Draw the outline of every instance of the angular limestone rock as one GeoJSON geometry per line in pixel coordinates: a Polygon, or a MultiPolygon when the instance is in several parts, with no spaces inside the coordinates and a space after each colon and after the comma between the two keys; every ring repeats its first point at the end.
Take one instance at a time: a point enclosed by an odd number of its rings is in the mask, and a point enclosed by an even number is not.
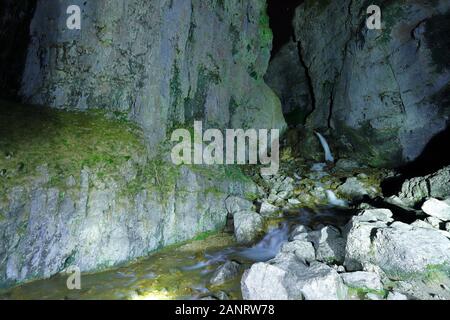
{"type": "Polygon", "coordinates": [[[422,210],[427,214],[440,220],[445,222],[450,221],[450,206],[447,202],[438,200],[434,198],[431,198],[424,203],[422,207],[422,210]]]}
{"type": "Polygon", "coordinates": [[[211,285],[220,285],[231,279],[235,278],[239,273],[241,266],[240,264],[234,261],[228,261],[222,265],[215,271],[210,280],[211,285]]]}
{"type": "Polygon", "coordinates": [[[346,285],[353,288],[357,288],[373,290],[379,291],[383,289],[383,285],[382,285],[380,277],[377,273],[370,272],[356,271],[358,272],[346,273],[341,274],[342,279],[346,285]]]}
{"type": "Polygon", "coordinates": [[[333,268],[321,263],[313,262],[309,267],[298,261],[294,254],[283,253],[267,263],[258,263],[253,265],[250,269],[246,271],[241,281],[241,287],[244,299],[249,300],[297,300],[301,299],[312,300],[334,300],[345,299],[347,292],[340,276],[333,268]]]}
{"type": "Polygon", "coordinates": [[[262,217],[258,213],[250,211],[239,211],[234,216],[234,226],[235,236],[238,243],[245,244],[250,244],[256,241],[263,232],[264,223],[262,217]]]}

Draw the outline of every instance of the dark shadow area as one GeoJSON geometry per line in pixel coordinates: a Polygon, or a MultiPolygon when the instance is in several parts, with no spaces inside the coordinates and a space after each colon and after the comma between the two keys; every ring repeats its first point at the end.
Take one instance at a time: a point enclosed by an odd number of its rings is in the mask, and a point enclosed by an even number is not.
{"type": "Polygon", "coordinates": [[[399,174],[398,176],[388,179],[381,184],[384,196],[390,196],[396,194],[400,191],[403,182],[407,179],[415,177],[425,176],[431,174],[448,165],[450,165],[450,153],[448,149],[450,145],[450,127],[449,127],[432,138],[418,158],[412,162],[402,167],[398,168],[399,174]]]}
{"type": "Polygon", "coordinates": [[[39,140],[50,140],[58,138],[58,129],[63,125],[57,115],[59,114],[50,108],[19,104],[12,102],[0,100],[0,156],[8,156],[16,154],[20,148],[26,145],[28,149],[34,146],[38,147],[40,143],[45,142],[39,140]],[[35,144],[35,141],[40,142],[35,144]]]}
{"type": "Polygon", "coordinates": [[[294,35],[294,30],[292,24],[293,18],[295,13],[295,9],[305,1],[303,0],[268,0],[268,12],[270,20],[270,26],[272,30],[273,34],[273,40],[272,57],[280,50],[282,46],[288,42],[294,35]]]}
{"type": "Polygon", "coordinates": [[[0,97],[5,98],[11,98],[16,99],[20,88],[21,77],[24,69],[28,46],[30,39],[29,33],[30,23],[36,7],[36,0],[19,1],[15,0],[2,0],[0,3],[0,41],[1,45],[0,56],[0,97]]]}
{"type": "Polygon", "coordinates": [[[430,174],[440,169],[445,166],[450,164],[450,153],[448,149],[450,146],[450,126],[446,129],[432,138],[425,148],[421,155],[413,162],[400,169],[403,174],[408,177],[412,177],[418,175],[422,176],[430,174]]]}
{"type": "Polygon", "coordinates": [[[427,216],[421,211],[409,210],[390,203],[385,201],[383,198],[379,198],[371,199],[367,197],[364,202],[369,204],[374,207],[380,209],[389,209],[393,213],[393,217],[395,221],[399,221],[408,224],[410,224],[420,218],[424,218],[427,216]]]}

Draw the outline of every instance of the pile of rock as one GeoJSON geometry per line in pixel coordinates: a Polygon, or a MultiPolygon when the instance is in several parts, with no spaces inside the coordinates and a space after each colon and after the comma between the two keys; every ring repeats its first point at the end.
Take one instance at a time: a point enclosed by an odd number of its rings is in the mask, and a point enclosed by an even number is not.
{"type": "Polygon", "coordinates": [[[287,177],[283,175],[278,175],[280,176],[275,176],[271,178],[266,176],[265,181],[270,185],[270,189],[268,197],[267,202],[275,205],[281,207],[285,205],[288,200],[292,197],[294,190],[294,179],[290,177],[287,177]]]}
{"type": "Polygon", "coordinates": [[[291,177],[283,174],[279,174],[274,176],[262,176],[263,180],[260,186],[260,192],[259,197],[256,202],[258,205],[256,209],[250,201],[241,198],[231,197],[226,200],[226,205],[230,219],[234,221],[230,225],[230,229],[234,230],[238,242],[244,244],[249,244],[257,240],[263,230],[264,220],[280,216],[285,210],[289,210],[307,207],[314,207],[322,205],[337,205],[338,200],[347,206],[347,202],[338,198],[332,190],[336,191],[339,195],[354,202],[367,196],[373,198],[379,195],[379,186],[371,184],[369,177],[363,173],[353,176],[353,172],[348,173],[350,176],[343,182],[339,179],[327,173],[325,178],[318,180],[308,178],[308,172],[305,172],[305,177],[300,177],[297,173],[291,177]],[[330,199],[330,194],[332,194],[334,200],[330,199]]]}
{"type": "Polygon", "coordinates": [[[422,220],[416,220],[412,225],[418,227],[427,228],[431,228],[436,230],[446,237],[450,238],[450,166],[442,169],[432,174],[422,177],[418,177],[407,180],[403,183],[400,193],[396,196],[389,198],[389,202],[409,211],[414,212],[422,216],[427,216],[422,220]],[[421,207],[421,210],[415,210],[414,207],[421,207]]]}
{"type": "Polygon", "coordinates": [[[344,172],[340,171],[340,176],[338,177],[328,173],[324,167],[321,172],[323,174],[320,178],[313,175],[318,172],[310,171],[306,171],[302,177],[295,173],[292,177],[281,174],[273,177],[264,177],[264,183],[267,193],[259,199],[262,204],[260,213],[264,216],[271,216],[275,215],[284,209],[293,209],[303,207],[313,207],[323,205],[333,205],[330,201],[329,193],[337,194],[340,199],[350,200],[350,202],[360,201],[365,198],[374,198],[381,195],[380,187],[376,179],[371,179],[367,174],[363,173],[356,174],[352,171],[347,172],[347,177],[344,172]],[[342,176],[344,176],[344,182],[340,181],[342,176]]]}
{"type": "Polygon", "coordinates": [[[416,177],[408,180],[403,183],[399,197],[401,199],[406,203],[412,206],[428,198],[445,198],[450,196],[450,165],[432,174],[422,177],[416,177]]]}
{"type": "MultiPolygon", "coordinates": [[[[320,226],[315,229],[300,224],[290,232],[289,242],[285,243],[276,257],[270,261],[257,263],[244,272],[241,282],[242,295],[246,299],[385,299],[391,300],[412,299],[450,299],[450,166],[430,175],[405,181],[399,195],[384,200],[411,215],[409,219],[400,222],[389,209],[378,209],[363,203],[359,207],[361,211],[342,229],[331,226],[320,226]],[[414,221],[415,216],[422,218],[414,221]]],[[[249,204],[243,206],[245,210],[235,213],[235,231],[237,240],[247,243],[256,237],[241,234],[259,235],[264,218],[271,217],[293,206],[303,206],[312,198],[315,204],[332,189],[323,181],[333,181],[333,175],[327,175],[318,180],[307,179],[307,173],[304,178],[292,178],[281,175],[266,180],[267,196],[260,199],[259,214],[254,211],[250,213],[249,204]]],[[[352,202],[381,196],[379,186],[374,186],[370,176],[351,173],[334,186],[334,192],[352,202]]]]}
{"type": "Polygon", "coordinates": [[[304,226],[299,226],[292,231],[290,241],[283,246],[281,251],[274,259],[264,263],[257,263],[244,273],[241,282],[244,299],[395,299],[418,298],[422,299],[441,298],[450,298],[449,284],[450,280],[450,240],[437,229],[405,224],[394,220],[392,212],[386,209],[368,209],[355,216],[342,230],[329,226],[316,230],[312,230],[304,226]]]}

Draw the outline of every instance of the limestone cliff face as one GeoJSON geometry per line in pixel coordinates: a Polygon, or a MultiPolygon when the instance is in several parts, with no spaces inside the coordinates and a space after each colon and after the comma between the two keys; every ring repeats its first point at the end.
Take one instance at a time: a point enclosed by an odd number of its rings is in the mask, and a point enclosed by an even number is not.
{"type": "Polygon", "coordinates": [[[265,76],[266,82],[275,92],[280,98],[282,105],[283,113],[285,116],[286,122],[290,125],[303,124],[312,110],[312,103],[310,93],[310,87],[305,69],[300,58],[298,44],[292,41],[282,47],[271,61],[267,72],[265,76]]]}
{"type": "Polygon", "coordinates": [[[149,159],[142,132],[138,127],[124,120],[111,119],[98,112],[70,112],[12,104],[0,101],[0,288],[31,280],[50,277],[70,266],[77,266],[83,271],[93,271],[117,265],[146,255],[165,246],[188,240],[205,232],[221,230],[226,224],[228,212],[224,202],[229,195],[244,196],[257,193],[255,185],[234,167],[175,166],[167,162],[161,157],[149,159]]]}
{"type": "Polygon", "coordinates": [[[50,176],[47,167],[40,167],[41,173],[30,185],[17,186],[6,194],[8,201],[0,204],[0,231],[1,235],[0,252],[0,288],[5,287],[26,281],[50,277],[71,266],[78,266],[82,272],[96,271],[130,261],[146,255],[165,246],[189,240],[202,233],[221,229],[225,226],[227,215],[225,200],[230,195],[244,196],[245,192],[253,190],[252,186],[230,180],[209,179],[195,173],[186,168],[181,169],[176,183],[163,194],[150,189],[129,193],[127,185],[137,179],[137,164],[130,162],[128,167],[123,169],[123,173],[131,182],[125,183],[120,179],[100,179],[98,169],[83,168],[79,176],[70,178],[63,187],[49,187],[50,176]]]}
{"type": "Polygon", "coordinates": [[[202,120],[210,126],[222,127],[284,128],[284,123],[279,100],[263,81],[270,55],[272,34],[268,24],[265,1],[214,0],[210,1],[192,0],[140,0],[86,1],[76,0],[69,3],[79,5],[82,10],[82,30],[69,30],[66,25],[68,3],[64,1],[38,1],[35,14],[31,24],[31,39],[20,93],[28,102],[60,108],[76,109],[101,108],[126,113],[144,128],[148,140],[152,145],[164,139],[171,128],[190,123],[195,119],[202,120]]]}
{"type": "Polygon", "coordinates": [[[307,1],[297,9],[294,25],[304,61],[311,81],[315,109],[307,121],[314,128],[328,128],[342,154],[356,157],[369,164],[377,166],[395,166],[415,159],[433,136],[447,127],[450,110],[448,102],[450,79],[450,63],[448,42],[450,7],[449,1],[366,1],[360,0],[322,1],[307,1]],[[370,30],[366,28],[367,8],[371,4],[378,4],[382,11],[382,30],[370,30]]]}
{"type": "MultiPolygon", "coordinates": [[[[203,120],[205,127],[232,128],[285,128],[279,99],[263,81],[270,54],[272,36],[268,24],[265,1],[213,0],[169,0],[55,1],[37,0],[31,12],[30,39],[18,93],[25,102],[61,109],[86,111],[86,119],[73,122],[80,126],[72,129],[72,119],[49,114],[44,122],[30,120],[31,125],[40,125],[29,133],[30,125],[21,122],[19,132],[5,116],[1,117],[0,197],[0,286],[51,276],[70,265],[79,266],[82,271],[93,271],[137,258],[164,246],[189,239],[202,232],[217,230],[225,225],[227,213],[224,203],[225,197],[257,192],[252,182],[237,181],[235,175],[220,174],[210,168],[179,168],[165,162],[165,139],[172,128],[192,125],[194,120],[203,120]],[[91,109],[107,110],[108,116],[125,117],[139,124],[148,148],[134,150],[120,133],[109,134],[112,126],[105,129],[95,123],[87,127],[91,109]],[[82,8],[82,30],[69,30],[66,26],[66,8],[74,3],[82,8]],[[100,143],[106,153],[99,153],[100,143]],[[85,157],[87,162],[76,160],[85,157]],[[164,190],[157,190],[162,183],[164,190]]],[[[24,120],[34,116],[31,109],[16,118],[24,120]]],[[[1,103],[3,115],[17,108],[1,103]]],[[[9,58],[12,53],[1,50],[9,58]]]]}

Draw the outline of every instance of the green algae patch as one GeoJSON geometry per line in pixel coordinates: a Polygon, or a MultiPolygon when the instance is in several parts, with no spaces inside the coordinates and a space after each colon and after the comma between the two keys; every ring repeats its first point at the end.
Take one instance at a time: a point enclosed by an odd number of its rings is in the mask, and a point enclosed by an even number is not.
{"type": "Polygon", "coordinates": [[[187,165],[188,168],[193,172],[205,178],[209,179],[213,179],[220,182],[227,181],[231,181],[243,183],[253,183],[252,179],[247,175],[245,170],[247,166],[235,165],[209,165],[211,166],[203,165],[187,165]]]}
{"type": "MultiPolygon", "coordinates": [[[[148,190],[156,193],[163,204],[167,204],[168,199],[175,191],[176,183],[180,176],[180,166],[177,166],[159,156],[152,159],[150,159],[144,164],[138,167],[135,178],[128,183],[122,191],[122,195],[127,196],[131,198],[140,192],[146,190],[148,190]]],[[[178,190],[181,196],[183,194],[183,190],[178,190]]]]}
{"type": "Polygon", "coordinates": [[[209,232],[204,232],[199,234],[192,240],[197,241],[205,240],[211,236],[216,234],[218,232],[211,231],[207,231],[209,232]]]}
{"type": "Polygon", "coordinates": [[[267,4],[262,10],[259,22],[260,35],[261,43],[261,48],[269,48],[272,46],[273,34],[271,27],[270,29],[270,24],[269,17],[267,11],[267,4]]]}
{"type": "Polygon", "coordinates": [[[450,264],[438,264],[434,265],[430,264],[422,270],[414,271],[407,271],[396,268],[397,269],[385,269],[383,270],[388,276],[391,280],[396,281],[416,281],[427,284],[434,284],[442,282],[447,282],[450,284],[450,264]]]}
{"type": "Polygon", "coordinates": [[[133,124],[122,117],[116,117],[100,111],[72,112],[41,107],[23,105],[0,101],[0,195],[5,196],[10,187],[28,185],[39,178],[50,187],[58,188],[62,192],[68,188],[67,184],[78,185],[77,181],[83,168],[87,167],[97,174],[98,178],[123,178],[120,170],[130,162],[140,162],[146,159],[146,150],[143,140],[142,132],[133,124]],[[68,183],[69,177],[74,182],[68,183]]]}
{"type": "Polygon", "coordinates": [[[446,281],[450,281],[450,265],[448,264],[442,264],[438,265],[428,265],[424,273],[416,275],[414,276],[420,279],[421,279],[426,283],[440,283],[446,281]]]}
{"type": "Polygon", "coordinates": [[[378,296],[383,299],[387,297],[388,293],[386,290],[377,290],[365,288],[352,287],[348,287],[348,295],[350,299],[354,299],[363,300],[367,298],[367,294],[374,294],[378,296]]]}

